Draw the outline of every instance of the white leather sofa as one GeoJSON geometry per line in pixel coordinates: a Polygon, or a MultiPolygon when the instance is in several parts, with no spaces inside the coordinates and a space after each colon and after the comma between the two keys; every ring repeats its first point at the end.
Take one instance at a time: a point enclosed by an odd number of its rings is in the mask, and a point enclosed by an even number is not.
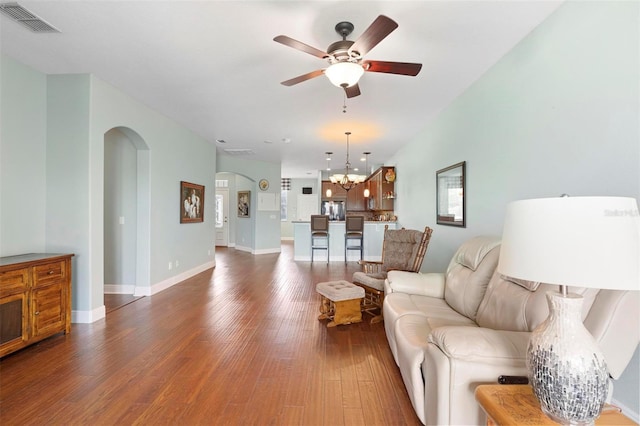
{"type": "MultiPolygon", "coordinates": [[[[496,383],[500,375],[527,375],[525,360],[530,332],[549,315],[545,292],[559,288],[551,285],[504,279],[496,272],[500,248],[499,239],[490,237],[478,237],[464,243],[454,255],[445,273],[416,273],[392,271],[385,282],[384,317],[387,338],[417,416],[425,424],[484,425],[486,420],[474,397],[474,390],[481,383],[496,383]]],[[[623,372],[640,340],[640,292],[587,289],[570,287],[570,292],[584,295],[583,318],[586,327],[600,344],[612,376],[615,380],[623,372]]]]}

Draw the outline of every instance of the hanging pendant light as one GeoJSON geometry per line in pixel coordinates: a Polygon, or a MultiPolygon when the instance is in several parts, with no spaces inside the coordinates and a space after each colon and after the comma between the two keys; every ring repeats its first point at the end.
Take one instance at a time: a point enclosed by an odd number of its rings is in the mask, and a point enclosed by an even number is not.
{"type": "MultiPolygon", "coordinates": [[[[369,173],[368,162],[368,156],[372,153],[370,152],[366,152],[362,153],[365,155],[365,173],[369,173]]],[[[370,195],[370,191],[368,185],[368,183],[364,190],[363,194],[365,198],[368,198],[370,195]]]]}
{"type": "MultiPolygon", "coordinates": [[[[331,171],[330,163],[331,159],[331,154],[332,156],[333,152],[325,152],[326,156],[327,166],[326,170],[329,171],[331,171]]],[[[327,188],[325,194],[327,198],[331,198],[332,194],[332,190],[329,188],[327,188]]]]}
{"type": "Polygon", "coordinates": [[[345,174],[335,174],[330,177],[330,181],[335,184],[339,184],[344,190],[348,191],[355,187],[358,184],[364,182],[367,176],[350,173],[351,169],[351,165],[349,159],[349,137],[351,134],[351,132],[344,132],[347,137],[347,151],[345,169],[345,174]]]}

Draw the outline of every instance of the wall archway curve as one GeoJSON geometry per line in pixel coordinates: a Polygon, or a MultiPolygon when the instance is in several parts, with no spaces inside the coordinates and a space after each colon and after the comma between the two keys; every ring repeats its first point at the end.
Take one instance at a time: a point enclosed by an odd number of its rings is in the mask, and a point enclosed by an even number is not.
{"type": "MultiPolygon", "coordinates": [[[[110,289],[122,293],[138,295],[147,295],[150,287],[150,164],[150,146],[137,131],[129,127],[123,126],[116,126],[104,132],[104,147],[105,151],[104,178],[105,191],[104,196],[104,218],[103,229],[105,234],[104,243],[103,270],[105,271],[103,283],[103,291],[110,289]],[[126,224],[135,225],[135,241],[129,249],[134,254],[135,260],[134,282],[118,283],[106,282],[108,268],[114,265],[107,265],[109,254],[107,250],[108,243],[107,234],[113,231],[113,227],[126,226],[126,224]],[[126,177],[109,175],[120,172],[107,162],[112,161],[107,158],[108,144],[114,140],[128,141],[133,148],[120,152],[128,152],[129,169],[126,177]],[[128,203],[135,204],[135,208],[129,206],[129,220],[120,213],[113,211],[108,211],[114,207],[108,204],[109,197],[121,198],[119,202],[123,202],[124,194],[109,194],[106,189],[110,181],[126,179],[122,184],[127,186],[126,191],[135,195],[128,195],[128,203]],[[119,285],[111,288],[114,283],[119,285]]],[[[111,192],[123,191],[121,189],[112,189],[111,192]]]]}

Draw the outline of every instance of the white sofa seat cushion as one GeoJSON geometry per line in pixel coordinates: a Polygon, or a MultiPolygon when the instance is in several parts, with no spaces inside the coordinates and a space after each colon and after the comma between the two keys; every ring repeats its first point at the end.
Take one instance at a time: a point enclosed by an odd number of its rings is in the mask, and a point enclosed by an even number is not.
{"type": "Polygon", "coordinates": [[[524,365],[530,336],[530,332],[521,332],[498,330],[478,327],[473,333],[469,333],[467,327],[453,326],[445,326],[433,330],[428,337],[428,342],[437,346],[448,358],[501,366],[505,365],[524,365]]]}
{"type": "Polygon", "coordinates": [[[473,323],[471,320],[463,316],[451,309],[443,299],[415,295],[404,293],[391,293],[385,297],[383,308],[385,331],[394,359],[398,363],[395,329],[395,323],[399,318],[409,314],[422,316],[432,318],[437,318],[448,324],[473,323]]]}

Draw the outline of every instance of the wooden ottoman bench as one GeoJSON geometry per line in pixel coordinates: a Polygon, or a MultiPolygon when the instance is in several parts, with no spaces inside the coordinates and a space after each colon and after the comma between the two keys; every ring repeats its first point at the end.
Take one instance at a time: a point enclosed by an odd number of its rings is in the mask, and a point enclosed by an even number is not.
{"type": "Polygon", "coordinates": [[[321,282],[316,285],[316,290],[322,297],[320,308],[321,315],[317,318],[320,320],[325,319],[331,320],[326,327],[335,327],[336,325],[362,322],[361,302],[365,293],[363,288],[344,280],[337,281],[321,282]]]}

